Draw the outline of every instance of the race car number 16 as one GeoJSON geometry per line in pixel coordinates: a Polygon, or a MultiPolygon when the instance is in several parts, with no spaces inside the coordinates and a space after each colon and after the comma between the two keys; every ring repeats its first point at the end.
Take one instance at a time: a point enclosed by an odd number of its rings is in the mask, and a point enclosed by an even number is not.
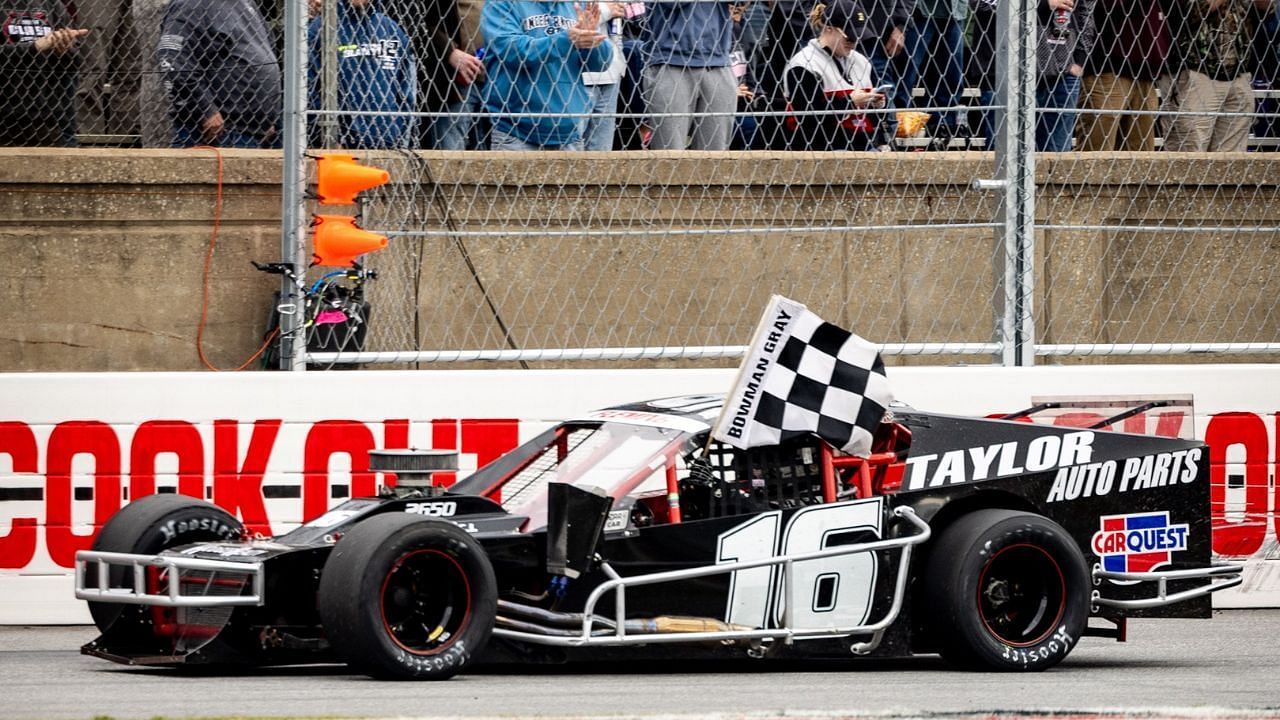
{"type": "MultiPolygon", "coordinates": [[[[781,525],[782,511],[769,511],[733,528],[718,536],[717,564],[747,561],[818,551],[852,543],[854,538],[865,541],[867,532],[880,539],[882,516],[881,500],[877,498],[801,509],[792,515],[784,529],[781,525]]],[[[802,629],[846,627],[863,624],[870,612],[878,565],[873,552],[867,551],[794,563],[793,591],[796,604],[791,613],[792,627],[802,629]]],[[[726,622],[759,628],[780,627],[786,600],[782,564],[732,571],[726,613],[726,622]]]]}

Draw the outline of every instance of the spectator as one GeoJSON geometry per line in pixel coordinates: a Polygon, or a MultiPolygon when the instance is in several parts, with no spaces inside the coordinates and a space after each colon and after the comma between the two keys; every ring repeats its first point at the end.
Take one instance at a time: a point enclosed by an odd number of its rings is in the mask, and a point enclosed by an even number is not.
{"type": "Polygon", "coordinates": [[[1082,114],[1081,119],[1081,149],[1089,151],[1155,151],[1155,118],[1153,114],[1159,107],[1155,81],[1164,73],[1173,40],[1160,0],[1097,0],[1093,13],[1097,37],[1085,67],[1080,106],[1100,112],[1082,114]]]}
{"type": "Polygon", "coordinates": [[[811,6],[804,0],[774,0],[770,5],[767,32],[769,44],[769,54],[765,72],[761,78],[764,91],[776,97],[781,97],[782,77],[791,58],[812,38],[808,16],[811,6]]]}
{"type": "Polygon", "coordinates": [[[61,0],[0,0],[0,12],[5,18],[0,45],[0,91],[4,100],[0,107],[0,146],[60,146],[77,144],[74,101],[79,61],[78,42],[90,31],[72,28],[72,19],[61,0]]]}
{"type": "Polygon", "coordinates": [[[644,3],[628,3],[630,7],[635,8],[639,13],[633,12],[631,21],[624,25],[622,45],[624,60],[628,69],[619,82],[619,112],[631,116],[618,119],[618,134],[621,148],[631,150],[644,149],[651,131],[643,118],[646,111],[640,85],[644,67],[644,37],[647,33],[645,7],[644,3]]]}
{"type": "MultiPolygon", "coordinates": [[[[1093,0],[1038,0],[1037,15],[1038,30],[1035,146],[1037,150],[1056,152],[1071,150],[1083,66],[1094,43],[1095,27],[1092,21],[1093,0]]],[[[973,15],[973,69],[981,82],[982,94],[981,102],[985,107],[992,104],[994,92],[997,0],[971,0],[973,15]]],[[[983,133],[990,143],[994,135],[993,113],[984,112],[983,133]]]]}
{"type": "Polygon", "coordinates": [[[648,13],[648,36],[645,48],[646,56],[642,87],[652,132],[649,147],[656,150],[671,149],[724,150],[728,148],[733,130],[737,83],[729,66],[733,29],[728,2],[661,2],[653,4],[648,13]]]}
{"type": "MultiPolygon", "coordinates": [[[[174,141],[172,123],[167,112],[168,100],[162,75],[152,72],[140,72],[138,89],[139,123],[142,147],[171,147],[174,141]]],[[[139,48],[156,48],[161,31],[161,25],[169,0],[133,0],[130,6],[134,32],[139,48]]]]}
{"type": "Polygon", "coordinates": [[[768,142],[766,126],[772,131],[776,123],[769,122],[768,116],[757,115],[759,111],[767,109],[767,98],[756,81],[756,77],[750,58],[752,54],[745,49],[749,46],[759,47],[760,40],[749,23],[749,7],[738,4],[730,7],[731,20],[734,24],[734,37],[731,55],[731,67],[736,83],[736,114],[734,120],[734,130],[730,148],[736,150],[766,149],[768,142]]]}
{"type": "MultiPolygon", "coordinates": [[[[867,14],[870,31],[860,44],[860,53],[870,59],[873,68],[872,85],[892,84],[894,88],[888,95],[886,101],[888,107],[904,108],[910,106],[912,89],[905,81],[906,67],[909,61],[905,49],[906,38],[905,33],[914,12],[916,0],[864,0],[864,9],[867,14]]],[[[890,112],[877,125],[877,144],[885,149],[892,149],[897,124],[895,116],[890,112]]]]}
{"type": "Polygon", "coordinates": [[[772,48],[772,40],[769,35],[768,26],[771,9],[769,0],[746,0],[745,4],[740,0],[731,7],[731,16],[735,8],[741,19],[736,21],[738,26],[735,42],[743,53],[752,76],[758,80],[766,74],[766,67],[772,48]]]}
{"type": "Polygon", "coordinates": [[[334,53],[337,59],[337,110],[379,112],[375,115],[338,116],[339,143],[342,147],[366,149],[417,147],[415,118],[417,85],[416,64],[408,36],[396,22],[375,7],[376,0],[338,0],[337,11],[336,48],[322,48],[322,18],[315,18],[308,27],[310,108],[321,108],[323,54],[334,53]]]}
{"type": "Polygon", "coordinates": [[[564,0],[489,0],[483,9],[481,26],[487,45],[485,60],[489,83],[485,107],[493,117],[492,146],[494,150],[583,150],[582,130],[590,99],[582,79],[582,72],[606,70],[613,50],[599,31],[600,6],[593,2],[580,7],[564,0]],[[553,117],[532,117],[528,114],[547,114],[553,117]]]}
{"type": "Polygon", "coordinates": [[[420,0],[387,0],[386,11],[409,33],[417,63],[417,105],[419,110],[428,113],[448,113],[447,117],[431,116],[420,122],[421,146],[449,150],[483,147],[479,138],[472,140],[472,132],[479,124],[486,81],[480,23],[484,0],[426,0],[425,12],[420,0]]]}
{"type": "MultiPolygon", "coordinates": [[[[996,0],[969,0],[971,36],[966,55],[965,72],[967,83],[980,91],[979,105],[989,107],[994,103],[995,87],[996,0]]],[[[980,110],[980,133],[990,149],[994,137],[996,126],[996,110],[980,110]]]]}
{"type": "Polygon", "coordinates": [[[810,23],[817,37],[809,42],[789,61],[783,76],[784,93],[796,118],[790,149],[817,150],[851,150],[868,149],[872,146],[874,125],[860,110],[870,107],[884,107],[886,97],[871,90],[873,72],[871,62],[855,49],[862,40],[876,37],[868,24],[868,16],[856,0],[831,0],[827,5],[817,4],[810,13],[810,23]]]}
{"type": "Polygon", "coordinates": [[[612,151],[617,124],[617,111],[620,81],[626,71],[626,63],[623,56],[621,29],[628,13],[622,2],[600,2],[601,25],[599,31],[606,34],[612,54],[608,68],[602,72],[584,72],[582,77],[590,98],[589,109],[591,113],[585,120],[584,137],[585,149],[591,151],[612,151]]]}
{"type": "Polygon", "coordinates": [[[171,0],[166,10],[156,54],[169,100],[169,112],[175,127],[175,146],[207,144],[229,147],[270,147],[276,144],[281,103],[280,72],[268,30],[256,5],[248,0],[171,0]]]}
{"type": "Polygon", "coordinates": [[[1092,49],[1096,35],[1092,10],[1094,0],[1039,0],[1037,11],[1038,25],[1038,39],[1037,54],[1038,78],[1036,94],[1037,108],[1035,142],[1037,151],[1062,152],[1071,150],[1083,68],[1092,49]]]}
{"type": "Polygon", "coordinates": [[[1275,0],[1174,0],[1171,16],[1181,69],[1169,78],[1165,94],[1165,109],[1171,111],[1164,139],[1164,149],[1174,151],[1246,151],[1254,108],[1249,47],[1258,26],[1257,12],[1267,11],[1274,7],[1275,0]]]}
{"type": "MultiPolygon", "coordinates": [[[[968,12],[968,0],[918,0],[912,18],[905,31],[906,59],[901,85],[910,94],[917,85],[925,90],[919,102],[911,96],[911,106],[923,108],[957,107],[961,103],[964,86],[964,55],[963,34],[968,12]]],[[[967,122],[960,122],[959,111],[930,110],[929,133],[934,139],[931,148],[946,149],[951,138],[967,136],[967,122]]]]}

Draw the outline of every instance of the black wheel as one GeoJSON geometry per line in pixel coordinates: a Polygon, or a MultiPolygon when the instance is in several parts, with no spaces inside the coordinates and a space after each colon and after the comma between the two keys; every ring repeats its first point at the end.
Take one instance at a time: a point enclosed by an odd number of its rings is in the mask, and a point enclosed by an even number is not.
{"type": "Polygon", "coordinates": [[[325,633],[336,653],[350,665],[375,677],[390,679],[446,679],[460,672],[484,648],[494,627],[497,601],[496,580],[485,551],[469,534],[452,524],[399,513],[388,513],[361,522],[340,539],[325,564],[318,593],[318,607],[325,633]]]}
{"type": "MultiPolygon", "coordinates": [[[[209,503],[183,495],[171,494],[153,494],[129,503],[109,519],[95,539],[91,550],[139,554],[155,554],[168,548],[194,543],[240,539],[244,530],[242,523],[224,510],[209,503]]],[[[119,616],[123,608],[121,604],[89,602],[89,610],[98,629],[104,632],[119,616]]],[[[122,567],[112,567],[110,574],[110,584],[114,587],[132,587],[132,574],[122,567]]]]}
{"type": "Polygon", "coordinates": [[[928,616],[945,660],[972,669],[1031,671],[1044,670],[1062,661],[1080,639],[1088,618],[1089,580],[1085,559],[1068,533],[1057,523],[1035,514],[1005,510],[978,510],[959,519],[936,538],[926,569],[925,584],[928,616]]]}

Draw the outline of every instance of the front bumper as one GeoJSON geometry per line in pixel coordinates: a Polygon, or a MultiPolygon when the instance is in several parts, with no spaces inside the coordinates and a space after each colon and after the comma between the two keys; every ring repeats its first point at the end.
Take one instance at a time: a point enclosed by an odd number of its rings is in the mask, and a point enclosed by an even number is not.
{"type": "Polygon", "coordinates": [[[1094,586],[1091,601],[1094,608],[1105,607],[1132,610],[1162,607],[1182,602],[1240,585],[1243,580],[1244,565],[1224,563],[1203,568],[1142,572],[1119,572],[1103,570],[1100,565],[1095,564],[1092,571],[1094,586]],[[1155,583],[1155,595],[1148,597],[1123,599],[1104,596],[1102,588],[1103,581],[1112,581],[1122,583],[1155,583]],[[1170,593],[1167,584],[1172,581],[1185,581],[1204,579],[1206,583],[1197,587],[1170,593]]]}
{"type": "Polygon", "coordinates": [[[81,551],[76,554],[75,573],[75,594],[77,598],[92,602],[195,608],[242,606],[259,606],[264,604],[264,575],[262,562],[234,562],[185,557],[177,555],[145,555],[92,551],[81,551]],[[111,571],[113,567],[127,571],[113,583],[111,571]],[[234,594],[227,594],[227,587],[235,588],[234,594]]]}

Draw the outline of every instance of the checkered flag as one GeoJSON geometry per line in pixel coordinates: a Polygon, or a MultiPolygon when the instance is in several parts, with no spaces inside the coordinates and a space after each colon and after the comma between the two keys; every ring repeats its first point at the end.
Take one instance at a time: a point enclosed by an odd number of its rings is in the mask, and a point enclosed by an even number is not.
{"type": "Polygon", "coordinates": [[[817,434],[832,445],[854,455],[869,455],[873,435],[893,398],[877,347],[859,336],[822,320],[801,304],[775,294],[756,330],[753,341],[713,432],[714,438],[739,448],[776,444],[800,435],[817,434]]]}

